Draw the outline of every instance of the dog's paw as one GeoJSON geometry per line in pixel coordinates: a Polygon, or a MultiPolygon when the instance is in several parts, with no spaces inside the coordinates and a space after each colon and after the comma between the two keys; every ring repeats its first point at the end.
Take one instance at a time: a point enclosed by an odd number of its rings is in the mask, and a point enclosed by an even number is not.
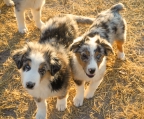
{"type": "Polygon", "coordinates": [[[78,107],[83,105],[83,98],[80,98],[74,97],[73,101],[75,106],[78,107]]]}
{"type": "Polygon", "coordinates": [[[23,34],[28,32],[27,28],[21,28],[20,27],[19,32],[23,34]]]}
{"type": "Polygon", "coordinates": [[[66,100],[68,99],[63,98],[65,99],[57,99],[57,102],[56,107],[58,110],[59,111],[64,111],[67,107],[67,101],[66,100]]]}
{"type": "Polygon", "coordinates": [[[47,119],[46,115],[43,113],[37,112],[36,117],[36,119],[47,119]]]}
{"type": "Polygon", "coordinates": [[[118,52],[117,57],[119,58],[117,59],[124,60],[125,60],[125,56],[124,52],[118,52]]]}
{"type": "Polygon", "coordinates": [[[11,0],[5,0],[5,4],[8,6],[14,6],[14,2],[11,0]]]}

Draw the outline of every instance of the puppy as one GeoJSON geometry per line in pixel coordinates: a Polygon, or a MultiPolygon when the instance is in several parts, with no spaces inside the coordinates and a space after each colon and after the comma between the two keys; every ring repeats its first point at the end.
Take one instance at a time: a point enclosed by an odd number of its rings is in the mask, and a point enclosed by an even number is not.
{"type": "Polygon", "coordinates": [[[13,6],[14,4],[15,3],[11,0],[4,0],[4,3],[8,6],[13,6]]]}
{"type": "Polygon", "coordinates": [[[126,59],[125,58],[124,49],[123,50],[123,45],[126,39],[126,23],[125,21],[119,13],[119,11],[124,9],[124,5],[120,3],[113,6],[109,9],[100,13],[96,18],[94,22],[86,33],[79,37],[74,40],[70,47],[70,50],[73,51],[71,57],[71,65],[73,74],[73,78],[76,84],[76,95],[73,100],[74,101],[74,105],[78,107],[78,106],[82,106],[84,97],[88,99],[93,97],[95,91],[99,85],[102,81],[106,68],[106,56],[108,56],[108,54],[113,52],[112,45],[114,41],[117,43],[118,53],[118,57],[122,60],[126,59]],[[90,82],[90,83],[86,90],[84,90],[84,86],[85,82],[90,82]]]}
{"type": "Polygon", "coordinates": [[[23,87],[27,90],[29,94],[33,96],[37,105],[38,110],[36,115],[36,119],[47,119],[46,115],[47,105],[46,99],[49,97],[57,96],[57,101],[56,108],[60,111],[64,111],[67,106],[67,96],[70,78],[71,78],[71,72],[69,64],[69,60],[66,53],[64,49],[64,47],[55,48],[49,44],[45,44],[35,43],[30,42],[23,48],[15,51],[13,55],[13,59],[16,63],[17,67],[20,71],[22,82],[23,87]]]}
{"type": "Polygon", "coordinates": [[[33,43],[31,42],[27,44],[24,48],[17,50],[13,53],[13,59],[16,63],[17,67],[20,71],[23,87],[27,90],[29,94],[33,96],[37,105],[38,110],[36,115],[36,119],[47,119],[46,113],[47,107],[46,98],[50,97],[55,96],[57,97],[57,101],[56,108],[60,111],[64,111],[67,106],[67,97],[69,85],[69,82],[72,76],[71,75],[71,71],[69,57],[68,53],[69,53],[68,49],[67,48],[73,41],[73,39],[77,37],[78,33],[78,29],[77,24],[75,20],[83,22],[84,18],[86,23],[87,22],[92,23],[91,19],[87,19],[82,17],[73,16],[69,15],[60,15],[49,19],[45,26],[43,27],[41,36],[39,42],[40,43],[33,43]]]}
{"type": "Polygon", "coordinates": [[[37,27],[38,27],[40,30],[43,24],[44,26],[44,24],[41,20],[41,12],[42,8],[45,3],[45,0],[11,0],[13,1],[9,0],[4,0],[7,5],[12,5],[14,1],[15,7],[15,12],[17,21],[18,29],[20,33],[26,33],[28,30],[25,24],[24,17],[25,19],[24,15],[25,17],[25,10],[30,8],[32,12],[33,16],[35,22],[37,27]]]}

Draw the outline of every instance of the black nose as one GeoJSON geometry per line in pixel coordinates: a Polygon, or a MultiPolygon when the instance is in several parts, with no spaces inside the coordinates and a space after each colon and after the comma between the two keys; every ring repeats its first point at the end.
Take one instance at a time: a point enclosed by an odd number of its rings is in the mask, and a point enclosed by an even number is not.
{"type": "Polygon", "coordinates": [[[35,85],[35,83],[29,82],[28,83],[27,81],[26,86],[28,89],[32,89],[35,85]]]}
{"type": "Polygon", "coordinates": [[[94,74],[95,70],[94,68],[90,68],[89,70],[90,74],[94,74]]]}

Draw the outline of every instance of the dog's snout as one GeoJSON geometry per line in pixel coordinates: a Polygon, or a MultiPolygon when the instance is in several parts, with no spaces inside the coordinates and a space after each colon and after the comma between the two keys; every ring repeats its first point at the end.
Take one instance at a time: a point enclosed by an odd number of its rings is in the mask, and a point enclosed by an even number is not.
{"type": "Polygon", "coordinates": [[[95,70],[95,68],[92,68],[88,69],[88,70],[90,74],[94,74],[95,70]]]}
{"type": "Polygon", "coordinates": [[[27,81],[26,86],[28,89],[32,89],[35,85],[36,84],[32,82],[28,82],[27,81]]]}

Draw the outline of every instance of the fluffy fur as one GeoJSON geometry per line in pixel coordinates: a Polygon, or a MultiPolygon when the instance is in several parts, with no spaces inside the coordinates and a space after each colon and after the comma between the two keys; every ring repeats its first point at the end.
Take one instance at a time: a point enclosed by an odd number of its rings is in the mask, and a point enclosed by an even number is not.
{"type": "Polygon", "coordinates": [[[95,91],[101,82],[103,78],[106,68],[106,56],[108,56],[108,54],[113,52],[112,45],[115,40],[116,42],[118,47],[117,47],[119,51],[118,54],[118,58],[122,59],[123,61],[125,58],[124,51],[122,46],[126,39],[126,23],[119,13],[120,10],[124,9],[124,5],[120,3],[113,6],[109,9],[100,13],[96,18],[94,22],[86,33],[74,40],[75,41],[71,44],[70,49],[72,51],[71,61],[71,65],[73,74],[73,78],[76,84],[76,96],[75,96],[73,101],[75,106],[81,106],[83,103],[84,96],[88,99],[93,97],[95,91]],[[90,83],[86,90],[84,90],[84,85],[86,81],[90,82],[90,83]]]}
{"type": "Polygon", "coordinates": [[[18,29],[20,33],[26,33],[28,30],[25,24],[25,20],[24,22],[25,16],[25,10],[30,8],[32,12],[34,21],[35,21],[36,25],[40,30],[41,28],[44,24],[41,20],[41,12],[42,8],[45,3],[45,0],[4,0],[7,5],[13,5],[14,3],[15,7],[15,12],[17,21],[18,29]]]}
{"type": "Polygon", "coordinates": [[[52,44],[53,46],[54,44],[58,45],[60,44],[66,47],[67,48],[73,41],[78,35],[79,33],[77,23],[90,24],[92,24],[94,20],[94,18],[84,17],[85,16],[80,16],[69,14],[62,14],[51,18],[47,21],[45,27],[44,25],[41,31],[42,31],[41,37],[39,41],[40,43],[44,43],[48,42],[52,44]]]}
{"type": "Polygon", "coordinates": [[[42,44],[29,42],[25,47],[19,50],[16,50],[13,55],[13,59],[16,63],[17,67],[20,71],[22,82],[23,87],[28,91],[28,93],[34,97],[37,105],[38,111],[36,115],[36,119],[46,119],[46,112],[47,108],[46,99],[49,97],[57,96],[57,103],[56,107],[59,111],[63,111],[67,106],[67,96],[70,78],[71,78],[71,71],[69,65],[69,60],[65,51],[64,52],[64,47],[55,48],[48,44],[42,44]]]}

